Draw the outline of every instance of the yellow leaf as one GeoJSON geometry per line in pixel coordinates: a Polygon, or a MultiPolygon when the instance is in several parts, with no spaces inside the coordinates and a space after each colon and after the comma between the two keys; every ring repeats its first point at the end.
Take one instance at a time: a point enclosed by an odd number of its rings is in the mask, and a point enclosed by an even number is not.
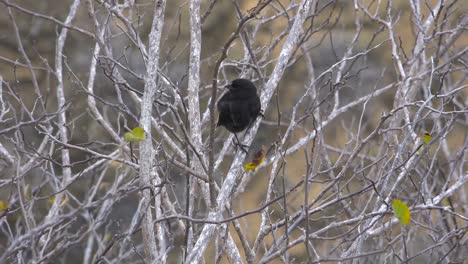
{"type": "Polygon", "coordinates": [[[110,239],[112,238],[112,236],[110,233],[106,233],[103,240],[105,241],[103,242],[107,242],[111,240],[110,239]]]}
{"type": "Polygon", "coordinates": [[[137,142],[141,141],[145,139],[145,135],[143,129],[140,127],[136,127],[130,132],[126,132],[124,135],[124,137],[125,141],[130,142],[137,142]]]}
{"type": "Polygon", "coordinates": [[[247,171],[252,170],[256,168],[262,163],[264,162],[265,158],[266,151],[266,147],[264,146],[262,146],[262,148],[254,154],[254,156],[251,162],[245,165],[245,170],[247,171]]]}
{"type": "Polygon", "coordinates": [[[6,201],[0,200],[0,211],[5,211],[8,207],[8,203],[6,201]]]}
{"type": "MultiPolygon", "coordinates": [[[[64,194],[61,200],[60,206],[62,206],[66,204],[67,202],[68,204],[69,199],[67,195],[65,194],[64,194]]],[[[52,204],[55,202],[56,196],[54,196],[50,198],[49,197],[48,201],[51,205],[52,204]]]]}
{"type": "Polygon", "coordinates": [[[446,198],[442,200],[441,203],[443,206],[451,206],[451,204],[448,198],[446,198]]]}
{"type": "Polygon", "coordinates": [[[256,168],[263,162],[265,158],[263,157],[259,160],[261,161],[257,164],[256,164],[253,162],[251,162],[245,165],[245,170],[247,171],[252,170],[256,168]]]}
{"type": "Polygon", "coordinates": [[[427,144],[429,144],[432,138],[432,136],[427,132],[425,132],[422,138],[424,143],[427,144]]]}
{"type": "Polygon", "coordinates": [[[432,138],[431,134],[427,132],[423,132],[425,133],[421,136],[421,138],[423,142],[423,143],[419,148],[419,153],[422,153],[423,149],[427,147],[428,147],[429,143],[431,142],[432,138]]]}
{"type": "Polygon", "coordinates": [[[392,207],[395,215],[404,225],[408,224],[410,220],[410,212],[407,205],[399,200],[395,199],[392,203],[392,207]]]}

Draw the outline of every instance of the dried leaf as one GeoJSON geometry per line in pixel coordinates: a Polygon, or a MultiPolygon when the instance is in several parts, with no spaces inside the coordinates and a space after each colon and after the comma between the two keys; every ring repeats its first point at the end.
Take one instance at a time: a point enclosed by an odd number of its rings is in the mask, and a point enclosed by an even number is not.
{"type": "Polygon", "coordinates": [[[23,189],[23,195],[26,201],[30,201],[31,200],[31,196],[30,185],[28,184],[26,184],[23,189]]]}
{"type": "Polygon", "coordinates": [[[247,171],[252,170],[256,168],[262,163],[264,162],[265,158],[266,151],[266,147],[264,146],[262,146],[262,148],[254,154],[254,156],[251,162],[245,165],[245,170],[247,171]]]}
{"type": "Polygon", "coordinates": [[[111,160],[113,161],[110,161],[110,166],[113,168],[119,168],[123,166],[124,164],[119,161],[115,160],[111,160]]]}

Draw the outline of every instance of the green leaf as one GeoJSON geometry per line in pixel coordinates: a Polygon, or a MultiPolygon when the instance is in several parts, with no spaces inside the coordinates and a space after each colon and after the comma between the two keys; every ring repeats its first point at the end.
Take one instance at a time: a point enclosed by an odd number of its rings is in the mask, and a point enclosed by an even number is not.
{"type": "Polygon", "coordinates": [[[141,141],[145,139],[145,135],[143,129],[140,127],[136,127],[130,132],[126,132],[124,135],[124,137],[125,141],[130,142],[137,142],[141,141]]]}
{"type": "Polygon", "coordinates": [[[392,203],[392,207],[395,215],[404,225],[408,224],[410,220],[410,212],[407,205],[399,200],[395,199],[392,203]]]}

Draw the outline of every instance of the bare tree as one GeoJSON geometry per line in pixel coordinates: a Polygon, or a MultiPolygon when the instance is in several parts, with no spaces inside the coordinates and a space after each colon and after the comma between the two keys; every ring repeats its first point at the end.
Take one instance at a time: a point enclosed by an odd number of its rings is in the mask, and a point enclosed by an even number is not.
{"type": "Polygon", "coordinates": [[[271,1],[166,0],[148,1],[41,1],[1,0],[0,104],[0,263],[270,263],[315,263],[338,262],[363,263],[462,263],[467,256],[467,205],[468,47],[468,12],[462,1],[395,1],[331,0],[271,1]],[[233,144],[234,135],[217,126],[216,104],[224,85],[237,78],[248,78],[257,84],[265,117],[259,118],[239,139],[250,148],[247,154],[233,144]],[[401,200],[411,214],[407,225],[392,208],[393,200],[401,200]]]}

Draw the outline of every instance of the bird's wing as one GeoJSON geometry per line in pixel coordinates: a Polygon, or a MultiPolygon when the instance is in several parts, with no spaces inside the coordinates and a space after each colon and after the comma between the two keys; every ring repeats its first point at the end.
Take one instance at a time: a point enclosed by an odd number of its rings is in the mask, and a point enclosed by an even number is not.
{"type": "Polygon", "coordinates": [[[235,126],[245,126],[249,121],[249,115],[244,102],[239,100],[234,100],[236,101],[231,101],[229,105],[230,111],[230,117],[235,126]]]}
{"type": "Polygon", "coordinates": [[[227,100],[222,100],[226,98],[224,97],[222,97],[224,98],[220,98],[222,99],[218,101],[217,106],[218,111],[221,112],[229,111],[229,101],[227,100]]]}
{"type": "Polygon", "coordinates": [[[261,114],[261,104],[260,99],[257,95],[255,98],[256,99],[249,100],[249,104],[248,106],[251,117],[255,119],[256,118],[261,114]]]}
{"type": "Polygon", "coordinates": [[[223,97],[218,103],[218,110],[220,113],[218,123],[219,125],[223,125],[228,123],[232,123],[231,126],[236,127],[243,126],[243,124],[247,124],[249,121],[249,114],[248,105],[246,105],[244,100],[236,100],[231,97],[225,98],[223,97]]]}
{"type": "Polygon", "coordinates": [[[217,104],[217,108],[219,112],[228,111],[229,111],[229,103],[232,99],[233,101],[233,95],[229,92],[227,92],[220,98],[217,104]]]}
{"type": "MultiPolygon", "coordinates": [[[[229,112],[225,111],[219,111],[218,123],[217,126],[225,125],[226,123],[230,122],[230,119],[229,112]]],[[[218,111],[219,109],[219,103],[218,105],[218,111]]]]}

